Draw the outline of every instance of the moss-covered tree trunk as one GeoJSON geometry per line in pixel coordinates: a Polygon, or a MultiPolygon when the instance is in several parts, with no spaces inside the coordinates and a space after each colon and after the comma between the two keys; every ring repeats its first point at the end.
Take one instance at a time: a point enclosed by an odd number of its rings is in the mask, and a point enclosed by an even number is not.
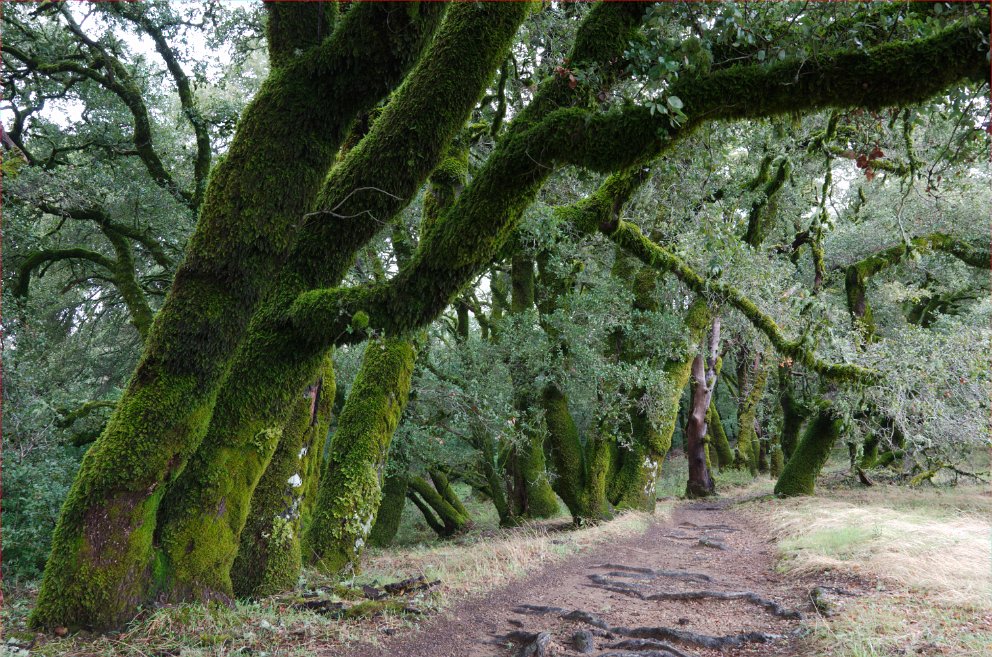
{"type": "Polygon", "coordinates": [[[555,473],[552,483],[554,489],[565,503],[577,525],[604,520],[613,516],[613,509],[607,497],[607,480],[615,453],[615,437],[597,436],[588,439],[583,443],[568,406],[568,399],[557,385],[551,384],[545,387],[541,401],[545,414],[551,458],[555,473]]]}
{"type": "Polygon", "coordinates": [[[369,534],[368,539],[369,546],[386,547],[392,543],[399,529],[405,504],[408,485],[408,475],[404,465],[402,470],[390,471],[385,477],[382,484],[382,498],[375,516],[375,521],[369,534]]]}
{"type": "Polygon", "coordinates": [[[515,514],[507,496],[505,480],[500,465],[499,447],[497,441],[480,420],[472,419],[470,429],[473,446],[480,451],[479,463],[486,485],[486,491],[495,507],[502,527],[516,526],[520,522],[520,518],[515,514]]]}
{"type": "Polygon", "coordinates": [[[822,468],[828,459],[832,448],[841,433],[842,421],[829,406],[820,410],[807,427],[792,456],[788,459],[774,489],[775,494],[782,497],[813,495],[816,480],[822,468]]]}
{"type": "MultiPolygon", "coordinates": [[[[517,441],[507,458],[507,468],[510,479],[510,500],[514,515],[521,517],[544,518],[558,514],[558,503],[547,477],[544,445],[545,433],[539,422],[537,393],[534,389],[534,383],[523,365],[510,361],[514,408],[517,419],[516,427],[517,441]]],[[[521,255],[514,255],[511,262],[511,314],[519,321],[537,320],[535,312],[535,276],[533,260],[521,255]]]]}
{"type": "Polygon", "coordinates": [[[723,470],[732,466],[734,461],[734,454],[724,427],[714,398],[711,402],[706,421],[710,440],[711,451],[715,451],[716,455],[716,461],[719,469],[723,470]]]}
{"type": "MultiPolygon", "coordinates": [[[[754,357],[754,379],[748,392],[741,405],[738,430],[736,467],[747,468],[753,476],[757,476],[761,449],[757,432],[757,415],[758,407],[765,389],[769,369],[759,354],[754,357]]],[[[738,381],[744,380],[748,378],[739,367],[738,381]]]]}
{"type": "Polygon", "coordinates": [[[331,445],[326,467],[321,480],[311,525],[305,539],[307,560],[312,562],[325,572],[334,573],[347,568],[357,572],[362,547],[366,544],[381,498],[380,474],[388,454],[390,442],[408,398],[415,358],[413,345],[405,339],[386,338],[371,340],[367,345],[362,363],[341,414],[331,445]]]}
{"type": "MultiPolygon", "coordinates": [[[[61,513],[32,623],[35,627],[109,627],[128,620],[170,577],[165,565],[156,555],[153,544],[158,506],[169,484],[181,473],[207,431],[217,393],[251,317],[297,238],[299,217],[312,209],[318,189],[353,118],[376,102],[399,81],[417,50],[410,45],[429,34],[422,20],[390,15],[379,5],[348,13],[327,40],[299,41],[290,47],[301,54],[283,67],[275,67],[243,115],[226,157],[212,172],[196,228],[161,311],[156,315],[141,361],[103,435],[88,452],[61,513]]],[[[319,6],[276,7],[270,9],[308,21],[319,6]]]]}
{"type": "MultiPolygon", "coordinates": [[[[216,481],[230,479],[229,473],[266,466],[252,457],[252,443],[262,429],[276,435],[299,393],[312,378],[329,348],[299,339],[285,320],[286,309],[302,290],[339,283],[361,247],[410,200],[442,157],[501,60],[526,9],[517,6],[453,5],[431,45],[431,55],[421,58],[364,138],[333,168],[316,203],[321,207],[333,208],[337,217],[313,217],[302,225],[298,242],[280,276],[251,323],[247,338],[238,352],[218,400],[214,423],[218,425],[197,455],[197,467],[184,475],[183,487],[197,494],[178,496],[175,501],[185,513],[196,514],[187,501],[217,489],[216,481]],[[382,189],[384,171],[390,173],[389,194],[355,194],[355,190],[382,189]],[[435,112],[439,93],[445,98],[445,112],[435,112]],[[464,75],[452,78],[449,71],[459,66],[464,75]]],[[[392,6],[393,22],[414,14],[421,25],[435,25],[444,8],[431,5],[406,5],[403,12],[392,6]]],[[[394,30],[388,37],[368,35],[388,43],[401,38],[407,57],[415,57],[422,39],[394,30]]],[[[195,565],[195,552],[213,553],[214,547],[194,534],[183,538],[193,543],[188,561],[195,565]]],[[[226,519],[236,540],[240,528],[237,517],[226,519]]],[[[239,495],[251,495],[252,491],[224,485],[239,495]]],[[[356,329],[364,328],[360,315],[352,322],[356,329]]],[[[215,494],[211,508],[220,509],[220,498],[215,494]]],[[[209,580],[210,576],[194,575],[194,581],[209,580]]],[[[166,532],[182,529],[167,527],[166,532]]]]}
{"type": "Polygon", "coordinates": [[[780,445],[785,458],[790,458],[795,448],[803,425],[807,418],[807,413],[796,397],[795,385],[792,380],[791,367],[779,367],[779,385],[780,403],[783,415],[783,421],[780,439],[780,445]]]}
{"type": "MultiPolygon", "coordinates": [[[[282,431],[275,451],[253,492],[243,530],[240,534],[237,552],[229,571],[234,594],[243,597],[260,597],[291,588],[297,584],[302,563],[301,538],[312,517],[318,476],[323,463],[323,453],[336,391],[332,359],[328,355],[322,367],[321,376],[301,395],[282,431]]],[[[197,562],[198,572],[219,574],[225,572],[226,561],[219,561],[211,567],[197,562]]],[[[165,546],[167,555],[179,552],[184,546],[165,546]]],[[[222,591],[219,587],[204,586],[199,591],[222,591]]],[[[187,559],[177,561],[183,567],[188,567],[192,562],[187,559]]],[[[172,589],[180,600],[181,590],[174,585],[172,589]]],[[[188,576],[178,581],[193,581],[188,576]]],[[[208,542],[200,536],[200,545],[208,542]]],[[[220,552],[226,560],[229,556],[220,552]]]]}

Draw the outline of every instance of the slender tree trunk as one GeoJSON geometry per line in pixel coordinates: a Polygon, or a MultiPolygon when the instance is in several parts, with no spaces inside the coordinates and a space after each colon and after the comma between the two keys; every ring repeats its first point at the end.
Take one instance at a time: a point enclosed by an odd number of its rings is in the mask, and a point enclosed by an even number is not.
{"type": "Polygon", "coordinates": [[[719,317],[714,317],[713,322],[708,353],[697,354],[692,361],[691,396],[689,419],[686,429],[686,450],[689,474],[686,490],[687,498],[700,498],[715,495],[715,486],[709,470],[705,439],[707,432],[706,417],[711,405],[720,366],[719,358],[720,330],[721,322],[719,317]]]}
{"type": "Polygon", "coordinates": [[[741,407],[737,446],[738,457],[735,461],[736,467],[746,467],[753,476],[757,476],[760,457],[760,446],[757,433],[757,409],[764,391],[768,373],[768,367],[761,362],[761,355],[757,354],[754,359],[755,374],[753,383],[741,407]]]}
{"type": "Polygon", "coordinates": [[[385,338],[368,341],[363,360],[340,417],[331,445],[329,458],[322,476],[311,525],[305,537],[306,558],[325,572],[332,573],[349,568],[354,572],[358,571],[360,554],[372,527],[381,498],[380,473],[385,464],[390,442],[408,398],[415,360],[413,345],[405,339],[385,338]]]}
{"type": "MultiPolygon", "coordinates": [[[[535,411],[538,405],[533,381],[523,365],[510,361],[518,442],[508,458],[511,499],[514,516],[540,518],[555,516],[558,512],[558,503],[547,477],[544,446],[545,433],[539,425],[535,411]]],[[[532,317],[536,323],[535,304],[535,277],[533,260],[516,254],[511,262],[511,313],[521,321],[526,317],[532,317]]]]}

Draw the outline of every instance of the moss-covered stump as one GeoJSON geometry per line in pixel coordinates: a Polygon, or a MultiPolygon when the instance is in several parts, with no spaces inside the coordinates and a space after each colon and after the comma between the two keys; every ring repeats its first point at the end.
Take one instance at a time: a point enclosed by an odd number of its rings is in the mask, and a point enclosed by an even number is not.
{"type": "Polygon", "coordinates": [[[831,449],[838,438],[842,428],[842,422],[829,406],[820,410],[806,429],[793,454],[786,463],[774,489],[776,495],[782,497],[813,495],[816,479],[829,457],[831,449]]]}
{"type": "Polygon", "coordinates": [[[333,573],[346,568],[357,570],[362,549],[366,542],[381,500],[380,474],[389,451],[390,442],[408,398],[415,358],[414,348],[408,340],[392,338],[370,340],[340,418],[330,449],[328,461],[321,480],[312,520],[306,539],[306,552],[309,560],[324,572],[333,573]]]}

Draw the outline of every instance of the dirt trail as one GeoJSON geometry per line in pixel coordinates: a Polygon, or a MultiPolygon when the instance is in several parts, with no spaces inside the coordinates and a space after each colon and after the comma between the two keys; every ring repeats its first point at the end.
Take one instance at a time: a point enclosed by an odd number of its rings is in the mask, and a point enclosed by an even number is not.
{"type": "Polygon", "coordinates": [[[752,655],[781,656],[798,654],[796,634],[800,615],[813,613],[803,584],[788,580],[774,571],[774,547],[764,529],[725,501],[679,505],[670,521],[653,524],[646,533],[594,549],[486,595],[461,601],[416,629],[385,637],[380,647],[357,646],[334,654],[345,657],[527,657],[588,655],[592,657],[698,657],[752,655]]]}

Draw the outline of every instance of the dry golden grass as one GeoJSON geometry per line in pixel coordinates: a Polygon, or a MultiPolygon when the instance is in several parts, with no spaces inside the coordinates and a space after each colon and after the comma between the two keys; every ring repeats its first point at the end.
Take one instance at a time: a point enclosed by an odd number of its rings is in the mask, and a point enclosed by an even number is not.
{"type": "Polygon", "coordinates": [[[906,499],[895,499],[894,493],[881,492],[875,496],[865,493],[833,494],[831,499],[811,498],[785,501],[779,504],[771,522],[787,555],[785,565],[791,572],[812,572],[835,569],[860,575],[870,575],[910,590],[923,590],[949,603],[992,607],[992,544],[992,523],[988,514],[981,515],[975,505],[984,496],[974,491],[961,492],[959,496],[901,489],[896,493],[906,499]]]}
{"type": "Polygon", "coordinates": [[[886,657],[911,654],[962,657],[986,657],[992,653],[992,523],[988,512],[991,499],[987,490],[977,487],[910,489],[902,487],[877,486],[870,489],[819,490],[817,497],[778,501],[766,508],[765,519],[779,542],[784,570],[797,576],[828,571],[861,577],[878,584],[878,589],[857,597],[841,597],[834,617],[810,619],[813,631],[805,654],[836,657],[886,657]]]}

